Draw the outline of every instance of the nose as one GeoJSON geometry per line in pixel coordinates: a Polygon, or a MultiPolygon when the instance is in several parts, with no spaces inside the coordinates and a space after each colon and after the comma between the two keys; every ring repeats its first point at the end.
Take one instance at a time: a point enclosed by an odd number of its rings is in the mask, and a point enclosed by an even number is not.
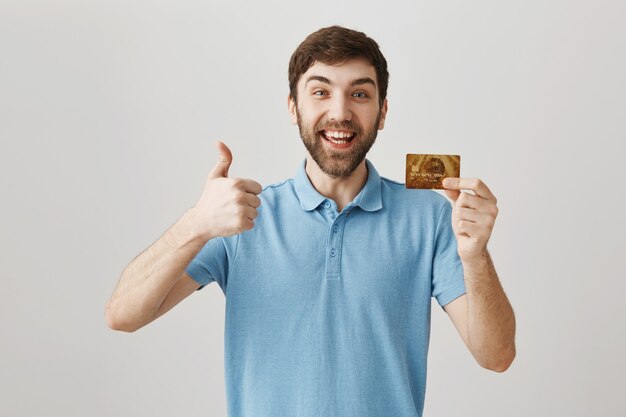
{"type": "Polygon", "coordinates": [[[328,112],[328,116],[331,121],[340,122],[347,121],[351,121],[352,114],[347,101],[342,95],[336,95],[330,100],[328,112]]]}

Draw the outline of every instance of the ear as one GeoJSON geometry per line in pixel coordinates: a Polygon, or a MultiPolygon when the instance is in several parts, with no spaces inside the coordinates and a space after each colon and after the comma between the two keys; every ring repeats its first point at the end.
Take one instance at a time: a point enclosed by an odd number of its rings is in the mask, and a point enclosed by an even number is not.
{"type": "Polygon", "coordinates": [[[288,102],[288,108],[291,118],[292,125],[293,124],[297,124],[297,107],[293,98],[292,98],[289,94],[287,98],[288,102]]]}
{"type": "Polygon", "coordinates": [[[383,105],[381,109],[381,117],[379,123],[378,130],[382,130],[384,127],[386,116],[388,109],[388,102],[386,98],[383,103],[383,105]]]}

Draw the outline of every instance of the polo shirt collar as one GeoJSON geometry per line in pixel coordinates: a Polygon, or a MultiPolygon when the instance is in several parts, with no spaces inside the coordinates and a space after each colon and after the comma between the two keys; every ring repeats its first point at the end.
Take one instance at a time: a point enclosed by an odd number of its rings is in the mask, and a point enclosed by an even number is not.
{"type": "MultiPolygon", "coordinates": [[[[365,160],[368,171],[368,177],[364,186],[353,201],[353,205],[358,206],[367,211],[375,211],[382,208],[381,185],[381,180],[379,174],[370,161],[367,159],[365,160]]],[[[326,198],[317,191],[311,183],[305,170],[306,162],[306,157],[300,165],[294,180],[294,184],[295,190],[303,210],[310,211],[316,209],[326,198]]]]}

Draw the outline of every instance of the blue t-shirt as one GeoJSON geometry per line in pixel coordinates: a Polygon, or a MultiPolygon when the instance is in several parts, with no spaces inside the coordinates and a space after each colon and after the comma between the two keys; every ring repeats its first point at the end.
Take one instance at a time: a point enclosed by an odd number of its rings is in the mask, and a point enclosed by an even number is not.
{"type": "Polygon", "coordinates": [[[203,286],[215,280],[225,294],[225,381],[229,417],[418,417],[423,413],[430,328],[431,297],[435,297],[441,307],[465,293],[463,271],[451,222],[451,204],[445,197],[432,190],[405,189],[404,184],[381,177],[367,158],[368,180],[360,192],[339,214],[335,202],[316,191],[305,172],[306,160],[301,164],[295,178],[264,187],[254,228],[241,234],[208,241],[185,271],[203,286]]]}

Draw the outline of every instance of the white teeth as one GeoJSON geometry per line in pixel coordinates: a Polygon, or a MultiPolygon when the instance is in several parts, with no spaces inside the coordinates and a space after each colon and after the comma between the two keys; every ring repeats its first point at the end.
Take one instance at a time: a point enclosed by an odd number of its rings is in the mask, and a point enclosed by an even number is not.
{"type": "Polygon", "coordinates": [[[325,136],[328,138],[332,138],[341,139],[354,136],[354,133],[341,132],[335,131],[325,131],[325,136]]]}
{"type": "Polygon", "coordinates": [[[332,142],[336,144],[343,144],[348,143],[348,141],[342,140],[337,140],[330,138],[332,139],[328,139],[332,142]]]}

